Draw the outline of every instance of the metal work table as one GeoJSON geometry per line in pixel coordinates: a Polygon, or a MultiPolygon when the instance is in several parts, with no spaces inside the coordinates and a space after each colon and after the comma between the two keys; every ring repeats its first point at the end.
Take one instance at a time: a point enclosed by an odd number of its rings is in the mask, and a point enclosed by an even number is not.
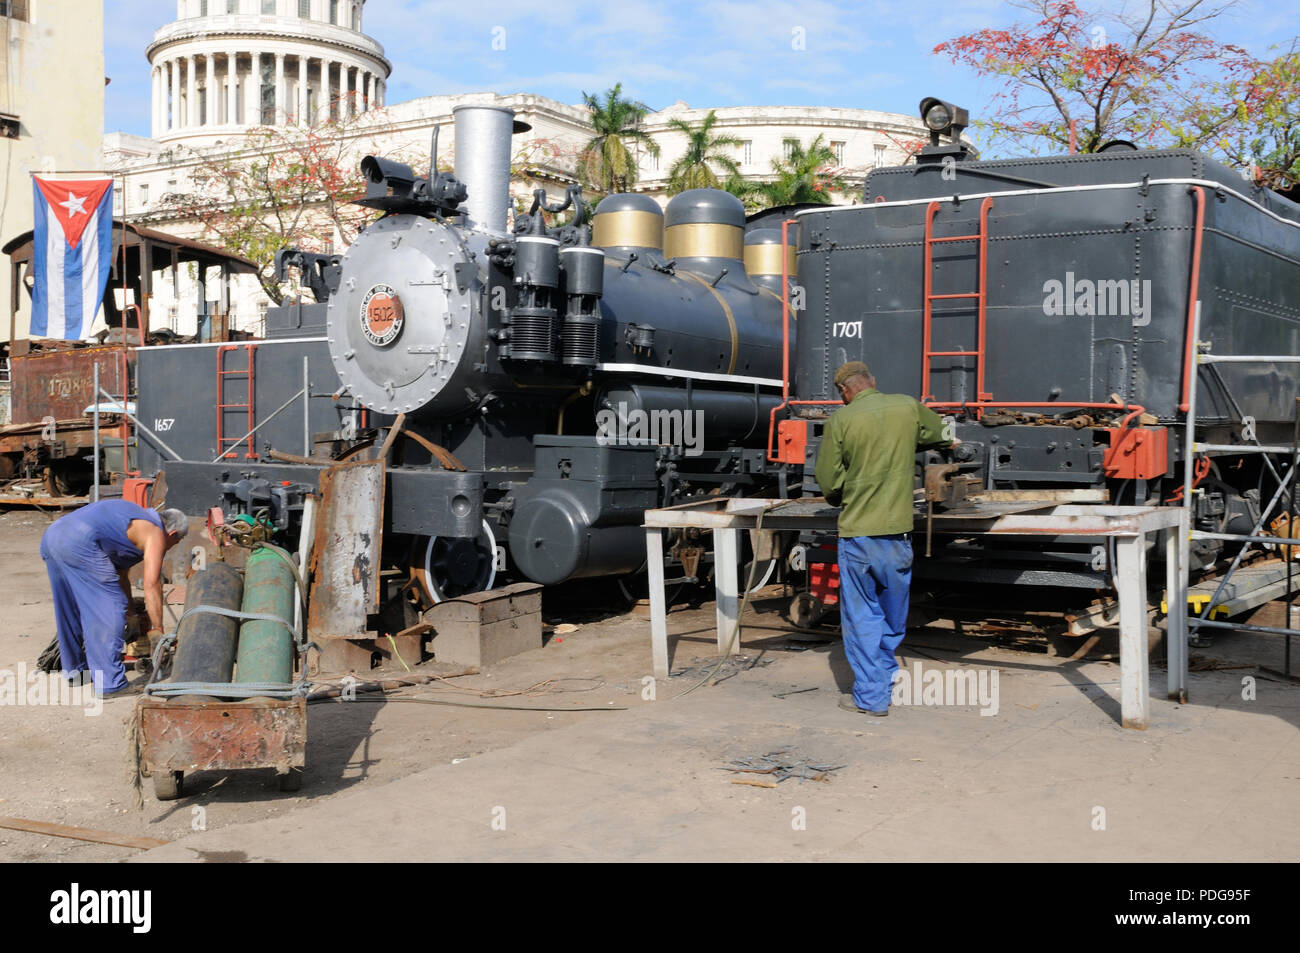
{"type": "MultiPolygon", "coordinates": [[[[1021,503],[1010,513],[1007,507],[976,506],[934,514],[934,532],[1003,535],[1102,536],[1116,538],[1117,562],[1115,575],[1120,612],[1121,710],[1123,727],[1145,729],[1149,723],[1149,674],[1147,628],[1146,535],[1172,528],[1166,539],[1166,580],[1169,592],[1181,592],[1180,542],[1187,532],[1186,512],[1183,508],[1042,503],[1026,510],[1021,503]]],[[[838,511],[821,501],[714,498],[646,512],[644,524],[648,567],[653,664],[656,677],[669,675],[662,531],[667,528],[696,528],[712,530],[717,598],[717,640],[720,654],[726,651],[739,612],[739,532],[757,529],[835,532],[838,511]]],[[[1168,697],[1186,700],[1187,645],[1185,601],[1168,599],[1168,697]]],[[[739,640],[730,649],[739,652],[739,640]]]]}

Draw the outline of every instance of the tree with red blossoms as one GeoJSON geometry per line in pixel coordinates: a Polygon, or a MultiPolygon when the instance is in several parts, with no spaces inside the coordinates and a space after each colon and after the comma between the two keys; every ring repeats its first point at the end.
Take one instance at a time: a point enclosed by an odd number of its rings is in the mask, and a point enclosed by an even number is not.
{"type": "Polygon", "coordinates": [[[365,192],[359,168],[360,158],[379,151],[380,138],[392,129],[382,110],[371,110],[363,115],[328,119],[306,127],[286,123],[256,127],[239,138],[238,146],[189,150],[192,189],[163,196],[163,204],[181,214],[198,218],[204,224],[206,237],[215,244],[256,264],[262,290],[278,305],[285,297],[284,287],[275,279],[273,263],[277,251],[290,246],[317,253],[331,250],[337,237],[346,247],[378,213],[351,203],[365,192]]]}
{"type": "Polygon", "coordinates": [[[1002,78],[991,115],[976,124],[990,132],[993,142],[1008,142],[1021,151],[1094,151],[1112,139],[1128,139],[1143,147],[1170,144],[1169,112],[1211,95],[1215,84],[1243,80],[1251,74],[1253,60],[1242,48],[1213,39],[1205,27],[1233,4],[1211,6],[1203,0],[1148,0],[1113,13],[1085,9],[1073,0],[1028,0],[1015,4],[1031,17],[1006,29],[987,28],[940,43],[934,50],[986,77],[1002,78]]]}

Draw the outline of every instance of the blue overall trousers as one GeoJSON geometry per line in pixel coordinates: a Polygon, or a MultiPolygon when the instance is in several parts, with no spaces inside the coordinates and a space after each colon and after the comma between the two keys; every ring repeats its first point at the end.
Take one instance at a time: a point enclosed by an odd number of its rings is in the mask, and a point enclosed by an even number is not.
{"type": "Polygon", "coordinates": [[[838,555],[842,633],[846,656],[854,674],[853,699],[858,708],[882,711],[890,707],[894,674],[899,670],[895,654],[906,632],[913,559],[911,539],[906,533],[884,536],[841,537],[838,541],[838,555]]]}
{"type": "Polygon", "coordinates": [[[105,692],[115,692],[127,686],[122,654],[124,640],[127,597],[120,584],[119,573],[138,563],[144,556],[126,537],[132,520],[145,520],[163,528],[157,512],[123,500],[105,500],[86,506],[56,520],[42,536],[40,551],[49,575],[54,603],[59,648],[64,676],[70,678],[80,671],[89,671],[105,692]]]}

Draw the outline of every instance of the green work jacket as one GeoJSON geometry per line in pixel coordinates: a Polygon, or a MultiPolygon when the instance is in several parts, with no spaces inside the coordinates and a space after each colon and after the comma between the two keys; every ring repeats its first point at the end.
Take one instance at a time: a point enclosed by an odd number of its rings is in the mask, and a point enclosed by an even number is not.
{"type": "Polygon", "coordinates": [[[838,520],[839,537],[877,536],[906,533],[913,529],[913,500],[916,451],[949,446],[941,417],[908,395],[879,393],[875,388],[868,388],[855,395],[849,404],[833,413],[825,426],[814,473],[827,502],[843,508],[838,520]]]}

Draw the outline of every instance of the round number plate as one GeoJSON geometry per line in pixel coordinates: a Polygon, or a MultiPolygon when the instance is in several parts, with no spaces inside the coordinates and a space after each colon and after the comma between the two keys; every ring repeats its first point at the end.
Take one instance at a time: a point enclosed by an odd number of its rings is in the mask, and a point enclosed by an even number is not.
{"type": "Polygon", "coordinates": [[[376,346],[388,346],[400,335],[404,321],[402,305],[394,289],[386,284],[377,284],[370,289],[364,297],[360,310],[361,327],[366,338],[376,346]]]}

